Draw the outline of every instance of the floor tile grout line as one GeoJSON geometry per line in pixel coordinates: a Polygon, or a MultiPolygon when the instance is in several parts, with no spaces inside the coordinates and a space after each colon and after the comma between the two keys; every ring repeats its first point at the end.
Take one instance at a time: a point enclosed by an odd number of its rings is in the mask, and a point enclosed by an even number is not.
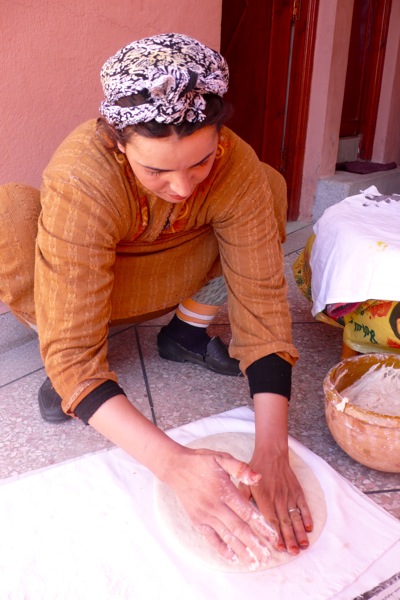
{"type": "Polygon", "coordinates": [[[44,370],[43,366],[28,372],[30,373],[26,373],[15,379],[2,384],[0,384],[0,389],[4,388],[10,385],[18,382],[33,374],[37,373],[42,370],[44,370]]]}
{"type": "Polygon", "coordinates": [[[386,493],[395,493],[400,492],[400,488],[392,488],[390,489],[375,490],[369,491],[364,491],[363,493],[366,495],[370,495],[386,493]]]}
{"type": "Polygon", "coordinates": [[[149,383],[142,350],[141,346],[140,339],[138,332],[137,327],[134,327],[134,332],[138,350],[139,357],[142,369],[143,376],[147,393],[148,399],[149,404],[154,424],[157,425],[157,421],[153,402],[149,383]]]}
{"type": "Polygon", "coordinates": [[[291,231],[290,223],[298,223],[295,221],[289,221],[287,225],[288,225],[287,237],[297,232],[298,231],[302,231],[302,230],[314,225],[315,223],[314,221],[304,222],[303,222],[301,226],[297,227],[296,227],[292,230],[291,231]]]}
{"type": "MultiPolygon", "coordinates": [[[[10,385],[18,382],[44,369],[44,365],[20,376],[15,379],[8,381],[4,383],[0,384],[0,390],[10,385]]],[[[110,339],[131,329],[135,327],[135,325],[128,325],[125,329],[109,334],[108,339],[110,339]]],[[[24,344],[13,350],[16,350],[24,346],[24,344]]]]}
{"type": "Polygon", "coordinates": [[[304,244],[303,246],[297,249],[292,250],[288,250],[287,253],[284,253],[284,258],[289,258],[294,254],[299,254],[304,248],[304,244]]]}
{"type": "Polygon", "coordinates": [[[112,338],[118,335],[130,330],[136,326],[135,324],[129,324],[131,325],[127,325],[124,329],[120,329],[119,331],[114,331],[116,332],[109,331],[107,338],[108,339],[112,338]]]}

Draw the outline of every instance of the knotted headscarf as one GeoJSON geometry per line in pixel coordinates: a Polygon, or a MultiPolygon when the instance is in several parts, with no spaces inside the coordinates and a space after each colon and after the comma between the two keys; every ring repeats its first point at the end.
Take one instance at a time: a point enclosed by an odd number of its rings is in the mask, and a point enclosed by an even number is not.
{"type": "Polygon", "coordinates": [[[204,120],[206,103],[203,95],[209,93],[223,96],[228,88],[229,71],[226,61],[218,52],[183,34],[168,33],[142,39],[134,42],[123,48],[103,65],[100,75],[105,97],[99,110],[109,123],[121,130],[128,126],[155,120],[160,123],[171,124],[179,124],[186,120],[193,123],[204,120]],[[142,93],[146,99],[143,104],[130,107],[121,107],[115,104],[120,99],[135,93],[142,93]]]}

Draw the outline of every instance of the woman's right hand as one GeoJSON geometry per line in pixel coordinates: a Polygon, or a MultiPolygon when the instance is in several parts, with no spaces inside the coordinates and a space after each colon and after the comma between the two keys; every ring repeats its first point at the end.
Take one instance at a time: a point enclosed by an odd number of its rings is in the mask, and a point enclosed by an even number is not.
{"type": "Polygon", "coordinates": [[[165,482],[172,487],[196,529],[203,535],[217,552],[232,562],[240,561],[251,569],[255,569],[261,564],[266,564],[271,556],[265,540],[267,540],[276,547],[279,537],[278,532],[270,525],[253,504],[241,495],[231,480],[231,476],[248,485],[256,485],[260,478],[249,466],[226,453],[202,449],[198,450],[183,448],[178,453],[177,462],[164,478],[165,482]]]}
{"type": "Polygon", "coordinates": [[[260,479],[260,475],[256,473],[245,463],[239,461],[226,453],[202,449],[194,450],[178,444],[152,423],[134,407],[124,395],[118,395],[110,399],[99,407],[89,421],[90,425],[152,471],[154,475],[173,489],[196,528],[221,555],[234,562],[238,560],[254,569],[268,561],[269,553],[265,540],[269,540],[276,547],[279,537],[278,533],[266,520],[252,503],[240,493],[231,480],[231,476],[249,486],[255,486],[260,479]]]}

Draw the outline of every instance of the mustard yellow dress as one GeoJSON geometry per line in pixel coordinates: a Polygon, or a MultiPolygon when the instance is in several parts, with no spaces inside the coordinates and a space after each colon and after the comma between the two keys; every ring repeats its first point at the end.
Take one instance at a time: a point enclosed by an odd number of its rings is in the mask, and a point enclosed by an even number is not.
{"type": "Polygon", "coordinates": [[[128,319],[134,321],[166,312],[196,292],[210,279],[222,273],[227,283],[229,316],[232,332],[231,355],[239,359],[243,371],[258,358],[276,353],[293,365],[298,355],[291,338],[291,322],[286,295],[287,287],[283,272],[283,257],[280,243],[285,234],[286,192],[284,180],[276,171],[260,162],[251,148],[226,127],[221,130],[218,155],[210,173],[183,206],[166,202],[143,188],[132,172],[124,154],[111,150],[92,120],[81,125],[61,144],[44,172],[41,191],[15,184],[0,187],[0,297],[23,322],[37,325],[46,372],[63,401],[63,409],[71,414],[82,399],[107,380],[117,381],[117,375],[110,370],[107,359],[107,335],[109,323],[128,319]]]}

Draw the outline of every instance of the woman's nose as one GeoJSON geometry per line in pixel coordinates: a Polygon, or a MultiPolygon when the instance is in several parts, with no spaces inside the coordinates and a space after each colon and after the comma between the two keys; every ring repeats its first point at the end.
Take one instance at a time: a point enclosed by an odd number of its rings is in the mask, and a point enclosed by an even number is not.
{"type": "Polygon", "coordinates": [[[186,197],[190,196],[193,190],[193,185],[190,178],[189,174],[185,173],[176,173],[170,181],[170,188],[172,192],[177,195],[182,197],[186,197]]]}

